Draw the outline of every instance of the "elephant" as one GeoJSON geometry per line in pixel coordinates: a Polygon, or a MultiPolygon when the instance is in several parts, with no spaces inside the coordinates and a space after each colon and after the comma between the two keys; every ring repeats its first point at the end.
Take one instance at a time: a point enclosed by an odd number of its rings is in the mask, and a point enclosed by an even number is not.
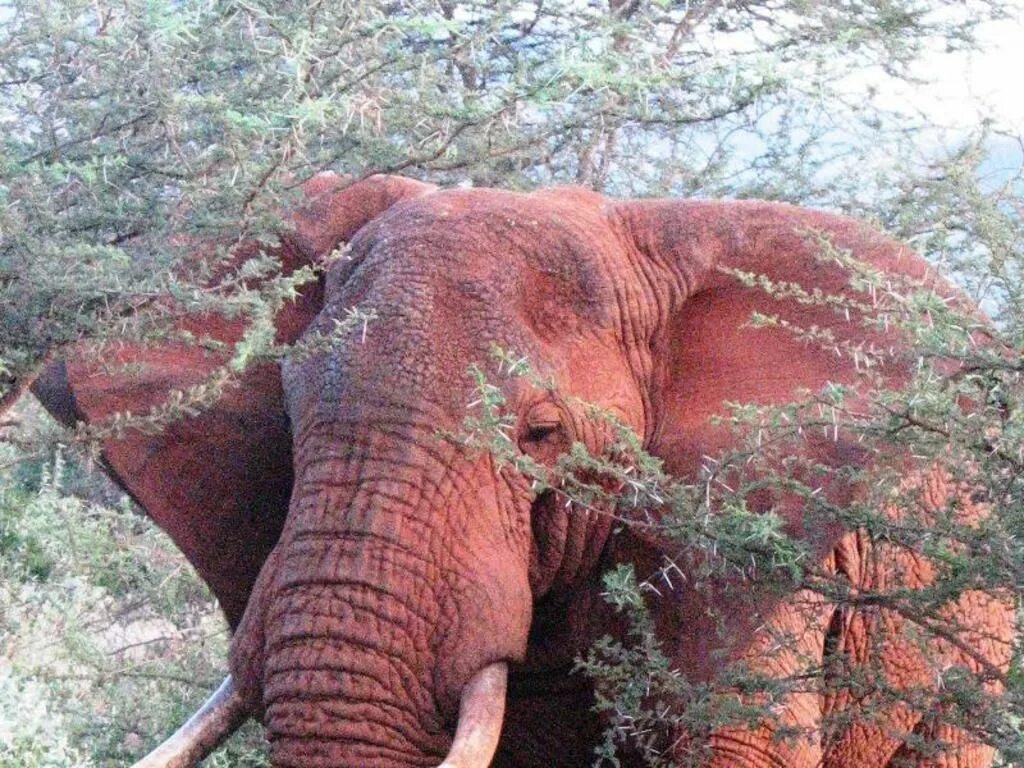
{"type": "MultiPolygon", "coordinates": [[[[377,315],[364,332],[247,370],[216,402],[154,434],[128,431],[105,440],[105,467],[172,538],[218,598],[232,631],[228,678],[191,721],[138,766],[192,766],[250,716],[263,720],[276,768],[459,766],[580,766],[590,764],[605,721],[593,709],[593,683],[572,668],[599,637],[623,635],[623,620],[605,600],[602,572],[626,562],[647,576],[664,564],[659,540],[596,510],[577,508],[488,453],[444,437],[461,432],[474,391],[469,366],[487,363],[492,343],[524,356],[553,386],[514,376],[498,380],[517,450],[546,467],[578,442],[597,455],[606,447],[609,430],[579,403],[593,404],[629,428],[673,477],[695,478],[706,458],[729,448],[737,436],[717,420],[731,402],[782,404],[806,390],[855,380],[854,361],[774,327],[750,328],[751,312],[771,313],[796,326],[829,329],[837,343],[907,344],[895,331],[845,321],[832,308],[786,295],[771,296],[737,276],[745,272],[839,296],[853,296],[846,271],[819,258],[812,231],[881,272],[953,290],[913,251],[855,220],[772,201],[616,200],[582,188],[562,187],[525,193],[479,188],[443,189],[408,178],[378,175],[354,181],[322,173],[305,185],[306,202],[289,216],[275,252],[286,275],[348,249],[276,317],[277,341],[290,344],[330,335],[349,308],[370,307],[377,315]]],[[[869,656],[897,686],[937,686],[931,665],[909,641],[878,635],[878,625],[899,629],[902,618],[879,608],[860,612],[805,592],[724,606],[726,633],[714,628],[714,600],[684,584],[652,604],[657,631],[675,668],[694,681],[712,680],[724,657],[742,660],[776,678],[795,673],[801,656],[820,671],[839,658],[855,665],[869,656]],[[780,655],[767,652],[777,630],[790,631],[798,648],[780,655]]],[[[854,697],[826,692],[820,683],[789,692],[775,704],[779,723],[800,728],[805,737],[780,740],[769,722],[719,728],[699,751],[701,765],[866,768],[905,765],[988,766],[995,757],[991,747],[905,703],[890,703],[879,718],[860,718],[854,697]],[[946,750],[937,755],[916,748],[918,736],[941,737],[946,750]],[[825,734],[822,723],[831,715],[840,724],[825,734]]],[[[102,423],[118,412],[144,413],[169,393],[201,383],[224,363],[224,354],[207,346],[167,342],[107,344],[102,365],[86,348],[73,348],[43,371],[31,387],[47,408],[65,423],[102,423]]],[[[859,531],[805,530],[822,568],[866,589],[884,582],[927,584],[926,562],[875,544],[859,531]]],[[[942,664],[1007,671],[1014,632],[1013,608],[995,596],[970,591],[947,609],[966,639],[935,650],[942,664]]],[[[241,320],[208,315],[182,322],[187,330],[229,343],[241,337],[241,320]]],[[[842,439],[807,443],[818,461],[838,467],[856,453],[842,439]]],[[[937,505],[957,491],[941,473],[926,471],[937,505]]],[[[686,734],[666,734],[681,763],[694,753],[686,734]]],[[[897,363],[880,374],[897,386],[907,372],[897,363]]],[[[627,749],[622,765],[641,764],[627,749]]]]}

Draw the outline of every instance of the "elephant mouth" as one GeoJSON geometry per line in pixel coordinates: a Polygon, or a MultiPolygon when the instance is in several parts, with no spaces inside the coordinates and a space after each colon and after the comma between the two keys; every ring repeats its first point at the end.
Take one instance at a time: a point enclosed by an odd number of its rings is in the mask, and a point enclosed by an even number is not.
{"type": "MultiPolygon", "coordinates": [[[[460,699],[458,720],[452,745],[447,755],[438,768],[487,768],[496,752],[504,718],[508,671],[507,662],[494,662],[480,669],[463,688],[460,699]]],[[[132,768],[184,768],[195,765],[209,754],[249,718],[238,689],[229,675],[218,689],[181,729],[132,768]]]]}

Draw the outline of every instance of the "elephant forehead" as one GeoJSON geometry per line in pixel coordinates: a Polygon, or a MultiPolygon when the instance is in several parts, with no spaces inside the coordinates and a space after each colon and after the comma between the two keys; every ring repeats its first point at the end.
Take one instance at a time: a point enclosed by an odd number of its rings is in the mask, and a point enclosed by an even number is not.
{"type": "Polygon", "coordinates": [[[574,348],[600,340],[606,349],[619,337],[622,279],[616,271],[614,245],[601,214],[595,209],[506,193],[474,190],[431,195],[399,204],[364,229],[352,242],[351,261],[337,264],[329,280],[323,313],[310,327],[310,333],[330,334],[334,322],[355,306],[373,310],[377,316],[365,333],[354,334],[298,375],[287,377],[323,401],[339,401],[363,390],[362,398],[384,393],[389,397],[424,398],[462,413],[474,387],[466,369],[472,364],[488,364],[493,343],[527,357],[543,372],[560,366],[574,348]]]}
{"type": "Polygon", "coordinates": [[[491,314],[504,322],[522,322],[549,336],[581,325],[605,326],[612,322],[625,267],[615,238],[600,211],[594,207],[556,202],[548,197],[535,197],[491,190],[456,190],[407,201],[378,219],[352,242],[353,256],[360,266],[345,274],[346,284],[336,279],[330,287],[351,295],[370,292],[370,285],[400,301],[414,297],[394,294],[409,291],[417,293],[420,312],[442,311],[454,304],[473,311],[464,314],[467,323],[491,314]]]}

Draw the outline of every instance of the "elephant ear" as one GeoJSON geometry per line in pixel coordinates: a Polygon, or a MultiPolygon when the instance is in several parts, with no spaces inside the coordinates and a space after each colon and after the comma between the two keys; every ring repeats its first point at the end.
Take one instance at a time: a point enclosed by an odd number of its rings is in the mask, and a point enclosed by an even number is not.
{"type": "MultiPolygon", "coordinates": [[[[847,313],[822,304],[800,301],[795,291],[769,291],[740,279],[736,272],[760,275],[776,286],[798,285],[802,289],[870,304],[870,297],[851,288],[849,270],[822,255],[822,238],[882,272],[929,284],[945,296],[953,291],[917,254],[865,225],[836,215],[763,201],[629,201],[612,205],[611,216],[634,254],[664,314],[656,320],[652,343],[658,361],[651,384],[659,418],[649,435],[650,450],[665,459],[667,469],[681,476],[694,476],[705,456],[716,456],[735,439],[726,427],[713,424],[712,417],[728,414],[726,402],[777,404],[790,403],[802,388],[819,392],[826,382],[852,383],[858,376],[852,356],[836,352],[844,344],[873,343],[883,349],[906,344],[895,333],[867,327],[854,309],[847,313]],[[782,327],[750,327],[753,313],[774,316],[799,329],[828,329],[837,345],[809,344],[782,327]]],[[[851,457],[841,452],[855,449],[837,440],[824,460],[843,464],[851,457]]],[[[879,372],[894,385],[905,377],[905,370],[896,362],[879,372]]]]}
{"type": "MultiPolygon", "coordinates": [[[[217,597],[232,628],[239,622],[258,572],[278,538],[287,512],[292,482],[291,437],[282,397],[279,365],[265,362],[249,369],[210,406],[193,416],[175,420],[156,435],[132,430],[102,443],[102,460],[107,470],[179,547],[217,597]]],[[[66,351],[63,359],[50,363],[30,388],[52,414],[66,425],[104,423],[118,413],[146,414],[167,402],[170,393],[203,384],[226,361],[229,354],[190,344],[159,342],[148,345],[124,342],[96,348],[83,344],[66,351]]],[[[286,274],[324,258],[373,218],[400,200],[428,193],[434,187],[401,177],[376,176],[351,184],[332,174],[323,174],[304,185],[310,202],[291,216],[293,229],[283,235],[276,253],[286,274]]],[[[323,281],[310,285],[276,317],[277,340],[282,344],[295,341],[323,304],[323,281]]],[[[244,329],[243,321],[215,316],[182,319],[178,328],[228,344],[238,341],[244,329]]],[[[256,244],[238,249],[237,264],[257,253],[256,244]]]]}

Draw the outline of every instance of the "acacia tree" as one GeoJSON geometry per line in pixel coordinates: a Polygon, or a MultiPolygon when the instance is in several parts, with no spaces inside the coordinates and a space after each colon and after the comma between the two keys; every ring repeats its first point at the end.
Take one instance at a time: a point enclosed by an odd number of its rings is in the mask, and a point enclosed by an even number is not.
{"type": "MultiPolygon", "coordinates": [[[[899,76],[927,42],[965,46],[976,23],[1005,10],[996,1],[934,8],[907,0],[846,4],[783,2],[516,3],[426,2],[340,4],[12,2],[0,23],[0,117],[5,125],[0,181],[0,299],[4,309],[0,369],[5,393],[50,349],[84,334],[126,333],[125,320],[157,296],[195,287],[174,268],[201,237],[224,242],[273,232],[298,183],[325,168],[350,173],[398,172],[440,181],[527,187],[546,182],[576,182],[622,194],[759,193],[829,202],[829,188],[814,177],[838,147],[834,127],[850,111],[840,85],[850,72],[874,67],[899,76]],[[752,150],[736,140],[756,133],[765,140],[752,150]]],[[[896,131],[869,141],[894,141],[896,131]]]]}
{"type": "MultiPolygon", "coordinates": [[[[1004,555],[956,564],[957,579],[996,590],[1019,584],[1017,489],[1019,371],[1006,358],[1022,335],[1020,179],[1010,172],[994,183],[981,173],[991,132],[966,138],[953,154],[913,166],[916,124],[872,105],[870,89],[852,87],[854,73],[902,79],[925,50],[967,48],[977,25],[1012,9],[997,0],[953,4],[882,0],[834,4],[795,0],[675,2],[369,2],[365,3],[89,2],[36,3],[13,0],[0,10],[0,204],[0,398],[12,399],[45,356],[80,338],[161,338],[182,312],[217,312],[248,317],[251,330],[229,357],[233,371],[278,351],[269,330],[272,314],[310,274],[264,280],[255,292],[246,277],[275,274],[273,258],[259,258],[242,272],[223,269],[241,242],[273,241],[302,182],[325,168],[360,177],[379,172],[402,173],[431,181],[522,188],[570,181],[619,195],[751,195],[824,205],[871,217],[953,271],[995,321],[991,351],[979,352],[965,342],[966,319],[896,293],[880,312],[905,326],[927,364],[905,395],[877,392],[877,412],[849,414],[843,427],[955,466],[974,466],[1001,513],[981,543],[1004,555]],[[953,380],[938,371],[942,360],[957,360],[971,375],[953,380]],[[892,163],[866,162],[881,147],[892,163]]],[[[605,646],[581,664],[605,686],[603,703],[618,713],[606,748],[636,738],[657,714],[636,689],[680,694],[644,628],[644,588],[627,572],[609,581],[610,596],[635,615],[637,648],[605,646]]],[[[682,506],[673,524],[688,547],[714,540],[740,560],[771,545],[767,574],[787,576],[831,595],[829,582],[794,566],[793,546],[767,518],[716,514],[724,529],[696,530],[694,508],[682,506]]],[[[11,583],[46,583],[67,553],[48,544],[44,533],[13,534],[27,527],[20,491],[9,497],[0,551],[19,555],[11,583]]],[[[1019,694],[1007,680],[1008,694],[973,727],[1010,757],[1020,749],[1009,730],[1019,694]]],[[[639,487],[662,499],[668,483],[632,444],[629,455],[650,471],[639,487]]],[[[50,472],[32,514],[52,522],[59,486],[50,472]]],[[[736,427],[780,423],[762,411],[740,411],[736,427]]],[[[706,504],[742,512],[743,486],[706,504]]],[[[816,393],[816,404],[842,414],[841,393],[816,393]]],[[[55,755],[52,745],[9,752],[20,766],[31,755],[55,755]]],[[[94,581],[108,571],[129,578],[100,558],[88,567],[94,581]]],[[[140,523],[129,516],[110,524],[122,539],[140,523]]],[[[830,515],[866,525],[862,510],[829,510],[830,515]]],[[[134,742],[107,741],[108,755],[138,751],[134,742]]],[[[80,726],[60,749],[73,751],[89,737],[80,726]]],[[[94,513],[62,501],[64,512],[96,523],[94,513]]],[[[10,479],[38,487],[40,478],[19,468],[10,479]]],[[[0,605],[35,605],[11,592],[0,605]]],[[[571,489],[575,466],[568,461],[561,483],[571,489]]],[[[215,385],[188,408],[218,396],[215,385]]],[[[949,529],[945,541],[963,540],[963,530],[949,529]]],[[[695,700],[691,718],[711,711],[695,700]]],[[[113,593],[132,594],[119,580],[113,593]]]]}

